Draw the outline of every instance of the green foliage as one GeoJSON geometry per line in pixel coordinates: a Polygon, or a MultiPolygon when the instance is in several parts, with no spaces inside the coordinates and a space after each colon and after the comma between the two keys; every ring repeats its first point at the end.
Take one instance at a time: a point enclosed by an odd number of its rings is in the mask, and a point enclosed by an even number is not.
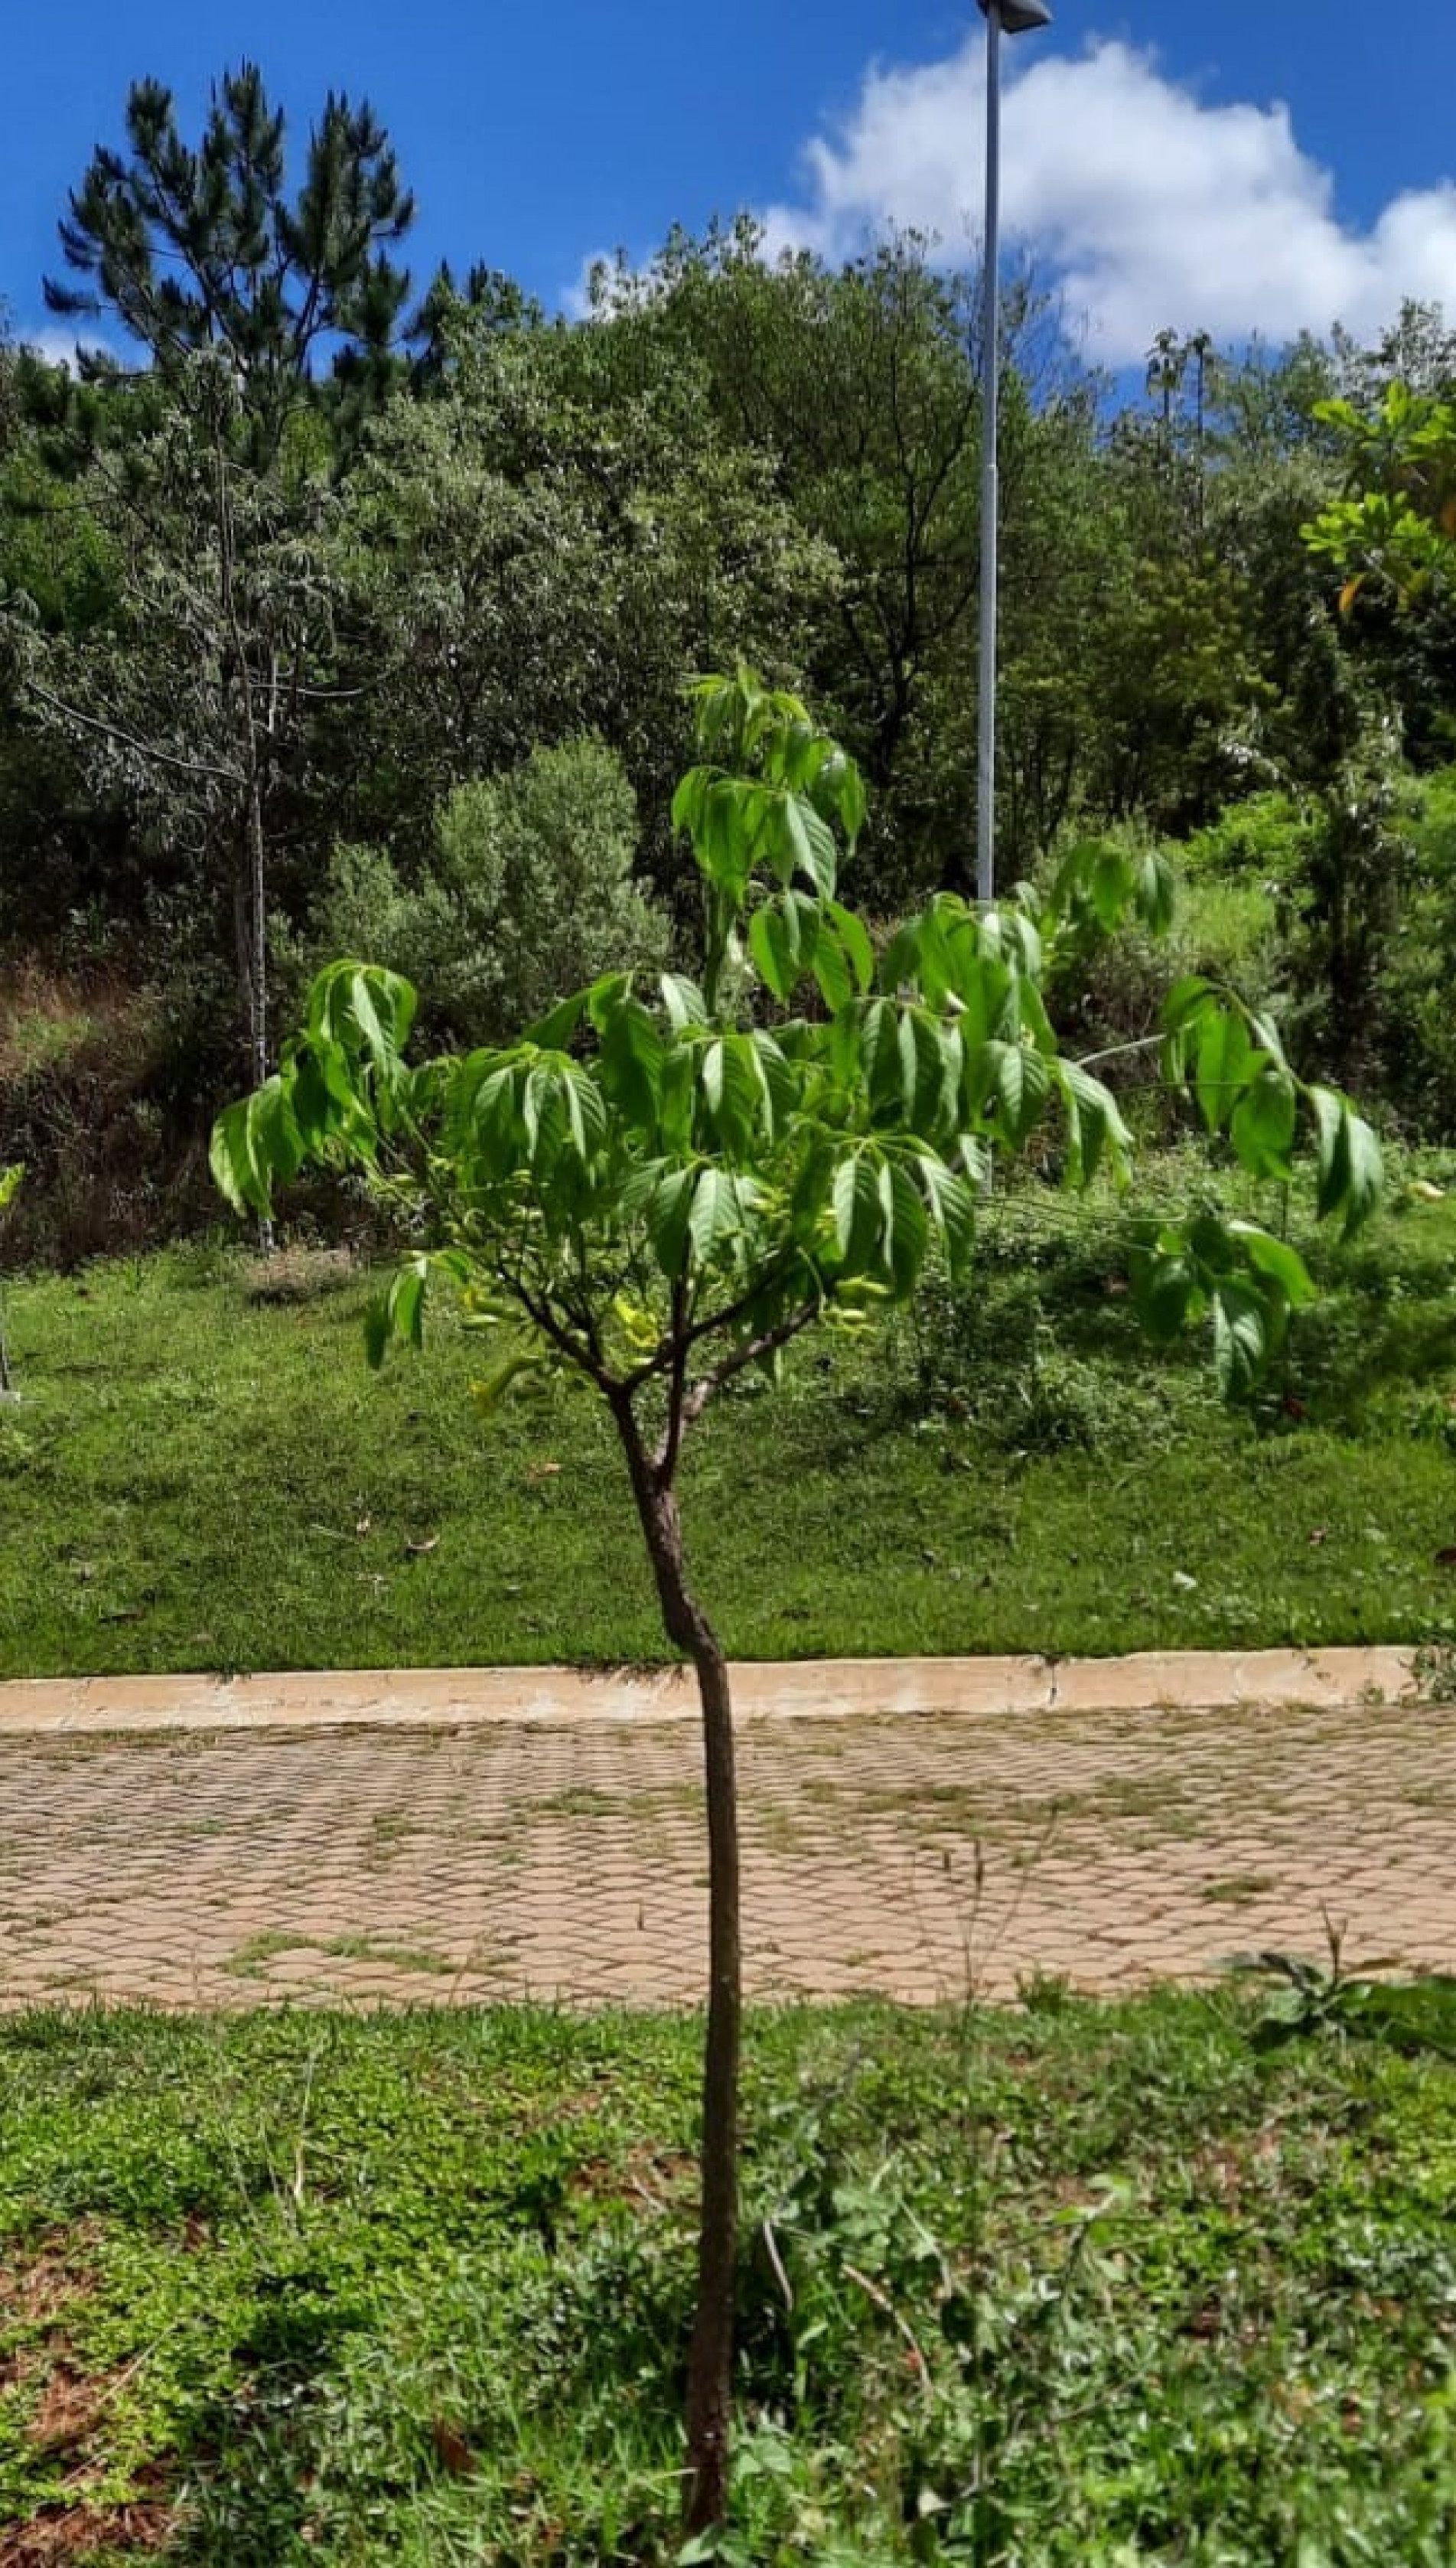
{"type": "MultiPolygon", "coordinates": [[[[842,857],[842,902],[882,937],[935,889],[965,890],[970,870],[980,522],[979,285],[912,237],[837,266],[811,253],[766,263],[751,223],[669,242],[646,276],[604,274],[590,323],[550,325],[517,286],[485,269],[437,278],[407,325],[395,236],[410,211],[379,121],[337,98],[294,152],[256,72],[240,67],[221,81],[192,147],[157,84],[138,85],[123,147],[96,156],[67,225],[81,293],[152,332],[154,363],[78,386],[34,355],[0,346],[0,837],[7,850],[3,938],[47,972],[158,979],[196,1071],[168,1089],[155,1167],[187,1165],[224,1090],[215,992],[230,977],[259,1062],[272,1060],[267,955],[296,999],[324,949],[372,952],[419,982],[428,1040],[469,1044],[531,1014],[620,955],[659,959],[659,926],[498,978],[493,933],[470,932],[434,831],[457,791],[517,773],[537,750],[594,737],[623,762],[645,821],[635,870],[672,921],[672,957],[702,984],[697,870],[684,867],[668,813],[693,738],[680,672],[748,663],[813,698],[874,785],[874,812],[842,857]],[[239,934],[239,848],[260,826],[267,933],[239,934]]],[[[1371,571],[1343,620],[1329,562],[1300,540],[1337,498],[1353,433],[1346,509],[1384,494],[1443,559],[1440,422],[1449,350],[1437,315],[1415,311],[1368,357],[1338,338],[1233,362],[1183,328],[1159,334],[1151,401],[1116,421],[1033,291],[1014,282],[1004,389],[1000,877],[1049,883],[1066,849],[1117,845],[1138,864],[1193,832],[1188,897],[1166,938],[1099,924],[1117,860],[1086,870],[1045,982],[1062,1035],[1088,1053],[1147,1039],[1169,980],[1200,972],[1281,1011],[1291,1050],[1311,1073],[1391,1101],[1428,1134],[1453,1128],[1402,768],[1448,757],[1456,592],[1371,571]],[[1290,842],[1226,815],[1250,788],[1292,799],[1290,842]],[[1405,364],[1415,409],[1389,409],[1391,370],[1405,364]],[[1332,393],[1352,403],[1358,434],[1318,407],[1332,393]]],[[[801,869],[794,903],[750,901],[742,997],[832,1015],[857,972],[801,869]]],[[[164,1185],[149,1216],[160,1230],[187,1210],[164,1185]]]]}
{"type": "MultiPolygon", "coordinates": [[[[957,1275],[973,1248],[976,1184],[989,1143],[1019,1152],[1054,1107],[1067,1182],[1087,1185],[1104,1160],[1125,1179],[1131,1136],[1107,1088],[1058,1050],[1041,993],[1042,937],[1022,911],[981,913],[946,893],[898,931],[876,963],[867,930],[837,902],[836,820],[852,847],[865,813],[858,774],[797,701],[743,674],[698,688],[702,764],[684,780],[673,806],[703,875],[707,920],[704,986],[666,980],[655,1010],[628,974],[609,975],[565,1002],[518,1045],[409,1070],[400,1047],[415,1007],[388,973],[347,961],[324,971],[276,1079],[218,1119],[211,1164],[229,1200],[262,1211],[310,1155],[379,1172],[382,1147],[402,1154],[402,1181],[434,1224],[432,1261],[495,1323],[513,1313],[533,1360],[582,1372],[611,1400],[664,1391],[670,1404],[663,1453],[675,1463],[681,1428],[745,1365],[765,1362],[832,1304],[912,1295],[934,1240],[957,1275]],[[810,980],[828,1016],[743,1025],[723,1011],[725,975],[743,966],[745,943],[768,991],[784,1005],[810,980]],[[595,1048],[585,1060],[564,1048],[586,1036],[595,1048]]],[[[1289,1182],[1301,1123],[1314,1142],[1318,1211],[1353,1233],[1377,1201],[1382,1172],[1374,1135],[1345,1099],[1295,1074],[1274,1025],[1203,978],[1177,984],[1165,1008],[1164,1074],[1254,1176],[1289,1182]]],[[[1153,1235],[1132,1269],[1137,1303],[1156,1341],[1211,1312],[1218,1379],[1226,1397],[1248,1397],[1310,1288],[1299,1256],[1258,1226],[1205,1212],[1153,1235]]],[[[1140,901],[1156,924],[1169,904],[1166,868],[1111,848],[1074,853],[1054,894],[1075,931],[1140,901]]]]}
{"type": "Polygon", "coordinates": [[[368,954],[415,981],[428,995],[432,1032],[466,1044],[494,1039],[544,1013],[555,994],[617,969],[650,970],[667,962],[668,926],[661,909],[632,879],[638,840],[637,804],[620,760],[598,742],[583,741],[533,751],[519,768],[503,778],[457,786],[436,813],[433,849],[412,881],[382,847],[336,847],[310,919],[309,946],[315,965],[338,953],[368,954]]]}
{"type": "Polygon", "coordinates": [[[1434,393],[1414,393],[1400,380],[1390,383],[1374,411],[1363,411],[1344,399],[1321,404],[1317,415],[1339,442],[1346,490],[1303,530],[1311,552],[1337,565],[1344,575],[1340,609],[1349,614],[1368,583],[1392,593],[1409,606],[1449,577],[1452,539],[1456,536],[1456,405],[1434,393]]]}
{"type": "Polygon", "coordinates": [[[623,758],[648,824],[648,869],[666,889],[678,870],[665,821],[673,786],[692,747],[681,672],[749,658],[778,672],[801,666],[810,630],[831,611],[839,574],[821,534],[786,506],[770,466],[720,430],[695,372],[651,347],[629,366],[615,341],[591,331],[495,330],[487,313],[457,318],[444,374],[428,401],[394,405],[351,482],[351,606],[372,681],[348,728],[354,755],[342,783],[350,836],[422,842],[433,811],[459,783],[516,769],[535,747],[595,733],[623,758]]]}
{"type": "Polygon", "coordinates": [[[356,965],[335,966],[314,986],[308,1032],[287,1051],[278,1086],[231,1110],[217,1124],[213,1165],[232,1200],[262,1205],[274,1174],[295,1172],[294,1127],[308,1150],[374,1160],[381,1122],[420,1152],[443,1270],[460,1284],[488,1278],[554,1360],[639,1391],[659,1382],[707,1398],[744,1362],[763,1361],[834,1299],[912,1292],[933,1235],[959,1263],[971,1244],[974,1181],[988,1137],[1019,1145],[1054,1097],[1060,1103],[1071,1156],[1090,1173],[1104,1147],[1118,1160],[1126,1144],[1116,1108],[1094,1079],[1059,1060],[1037,989],[1038,939],[1016,915],[982,917],[948,895],[893,941],[877,979],[867,930],[838,904],[835,820],[852,844],[865,808],[856,771],[795,701],[745,676],[698,691],[704,763],[686,778],[674,805],[703,875],[707,917],[705,984],[665,981],[654,1006],[629,974],[609,975],[565,1003],[523,1043],[411,1072],[367,1040],[376,976],[356,965]],[[833,1014],[769,1027],[736,1022],[721,1005],[727,967],[743,967],[745,942],[782,1002],[811,982],[833,1014]],[[660,1313],[661,1346],[635,1358],[622,1342],[622,1303],[660,1313]],[[728,1349],[693,1392],[675,1372],[680,1358],[720,1337],[728,1349]],[[586,1059],[563,1049],[585,1035],[593,1045],[586,1059]]]}
{"type": "Polygon", "coordinates": [[[1317,828],[1317,819],[1306,802],[1285,791],[1266,791],[1229,805],[1217,818],[1189,835],[1179,854],[1189,876],[1259,882],[1285,898],[1292,898],[1307,869],[1317,828]]]}
{"type": "MultiPolygon", "coordinates": [[[[1370,1216],[1383,1185],[1381,1155],[1374,1134],[1344,1096],[1297,1077],[1272,1020],[1195,975],[1175,985],[1164,1007],[1165,1077],[1191,1097],[1209,1136],[1225,1135],[1240,1166],[1254,1179],[1285,1185],[1293,1178],[1298,1133],[1308,1125],[1314,1148],[1316,1209],[1320,1218],[1337,1217],[1347,1238],[1370,1216]]],[[[1211,1317],[1216,1374],[1225,1398],[1244,1399],[1256,1392],[1271,1358],[1285,1343],[1291,1314],[1314,1298],[1309,1273],[1298,1251],[1259,1224],[1204,1211],[1178,1222],[1148,1227],[1129,1268],[1137,1308],[1154,1343],[1170,1343],[1191,1323],[1211,1317]]]]}
{"type": "Polygon", "coordinates": [[[1175,875],[1166,854],[1150,846],[1129,843],[1125,837],[1109,836],[1079,842],[1063,857],[1054,878],[1049,905],[1051,916],[1064,923],[1073,936],[1110,935],[1132,921],[1154,935],[1166,934],[1174,919],[1175,875]]]}
{"type": "Polygon", "coordinates": [[[1401,1110],[1421,1129],[1445,1133],[1456,1128],[1456,1025],[1449,998],[1456,976],[1456,770],[1444,769],[1424,779],[1409,821],[1403,899],[1380,965],[1379,1013],[1389,1078],[1401,1110]]]}
{"type": "Polygon", "coordinates": [[[305,396],[315,348],[333,346],[335,372],[346,380],[385,368],[411,280],[389,257],[414,220],[414,199],[402,188],[393,151],[370,106],[332,92],[309,139],[305,169],[295,196],[288,195],[284,116],[271,108],[257,65],[245,62],[213,84],[204,135],[195,151],[181,140],[171,91],[150,78],[132,86],[126,108],[128,155],[99,148],[60,225],[61,247],[81,287],[46,280],[50,309],[79,318],[115,315],[165,379],[198,350],[224,352],[235,369],[257,462],[277,455],[291,408],[305,396]]]}
{"type": "MultiPolygon", "coordinates": [[[[1025,2008],[951,2015],[861,2007],[767,2013],[752,2027],[754,2151],[741,2270],[744,2433],[727,2560],[760,2568],[891,2568],[909,2561],[1077,2568],[1141,2559],[1446,2568],[1456,2484],[1449,2402],[1451,2074],[1444,2060],[1367,2041],[1253,2048],[1257,2015],[1229,1995],[1158,1995],[1112,2010],[1033,1988],[1025,2008]]],[[[0,2253],[17,2286],[0,2318],[0,2504],[16,2539],[43,2542],[63,2506],[105,2538],[144,2499],[201,2568],[292,2568],[314,2556],[378,2567],[674,2568],[677,2371],[689,2303],[694,2028],[673,2018],[443,2008],[410,2014],[11,2014],[1,2027],[0,2253]],[[63,2388],[70,2442],[36,2428],[63,2388]]]]}
{"type": "MultiPolygon", "coordinates": [[[[0,1277],[0,1396],[11,1396],[13,1386],[6,1330],[6,1316],[3,1292],[3,1277],[0,1277]]],[[[0,1165],[0,1216],[4,1215],[19,1189],[25,1173],[23,1162],[6,1166],[0,1165]]]]}
{"type": "Polygon", "coordinates": [[[1233,1959],[1230,1970],[1274,1984],[1253,2029],[1256,2047],[1269,2052],[1311,2037],[1375,2041],[1397,2052],[1426,2053],[1456,2064],[1456,1977],[1432,1972],[1415,1977],[1392,1977],[1395,1964],[1373,1959],[1348,1969],[1344,1962],[1342,1933],[1330,1926],[1327,1967],[1295,1955],[1271,1951],[1233,1959]]]}

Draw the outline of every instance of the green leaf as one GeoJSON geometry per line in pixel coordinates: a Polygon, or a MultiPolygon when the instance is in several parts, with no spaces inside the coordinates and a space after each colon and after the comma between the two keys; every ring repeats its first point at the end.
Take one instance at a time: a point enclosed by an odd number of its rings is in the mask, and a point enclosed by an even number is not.
{"type": "Polygon", "coordinates": [[[1193,1035],[1201,1016],[1219,1006],[1219,992],[1205,976],[1189,975],[1175,983],[1164,1001],[1161,1022],[1165,1038],[1163,1053],[1165,1076],[1174,1084],[1180,1084],[1185,1076],[1193,1035]]]}
{"type": "Polygon", "coordinates": [[[952,1281],[962,1280],[970,1264],[975,1245],[976,1197],[971,1184],[936,1158],[924,1154],[917,1163],[931,1219],[944,1241],[952,1281]]]}
{"type": "Polygon", "coordinates": [[[1049,1093],[1050,1075],[1046,1061],[1039,1052],[1024,1044],[994,1041],[984,1048],[991,1065],[991,1093],[997,1101],[999,1127],[1012,1147],[1020,1147],[1039,1119],[1049,1093]]]}
{"type": "Polygon", "coordinates": [[[1270,1062],[1258,1074],[1237,1105],[1230,1124],[1230,1141],[1241,1164],[1257,1178],[1288,1182],[1293,1174],[1293,1150],[1297,1125],[1297,1091],[1294,1081],[1279,1063],[1270,1062]]]}
{"type": "Polygon", "coordinates": [[[1177,894],[1177,876],[1167,856],[1161,850],[1149,850],[1136,861],[1133,895],[1134,906],[1140,922],[1150,935],[1161,936],[1169,931],[1174,917],[1177,894]]]}
{"type": "Polygon", "coordinates": [[[1229,1122],[1245,1088],[1253,1077],[1259,1060],[1243,1017],[1233,1009],[1214,1007],[1200,1014],[1196,1032],[1194,1086],[1198,1104],[1209,1133],[1217,1132],[1229,1122]]]}
{"type": "Polygon", "coordinates": [[[1231,1278],[1220,1278],[1214,1289],[1213,1302],[1216,1377],[1223,1397],[1231,1402],[1248,1397],[1261,1379],[1267,1355],[1269,1339],[1267,1309],[1262,1295],[1250,1285],[1231,1278]]]}
{"type": "Polygon", "coordinates": [[[881,1171],[880,1192],[884,1217],[881,1247],[895,1292],[903,1301],[912,1293],[923,1271],[929,1238],[929,1221],[924,1200],[909,1171],[898,1159],[888,1163],[881,1171]]]}
{"type": "Polygon", "coordinates": [[[824,759],[814,780],[813,791],[816,807],[831,812],[837,817],[851,851],[862,830],[867,813],[867,799],[861,775],[855,763],[835,747],[824,759]]]}
{"type": "Polygon", "coordinates": [[[364,1329],[367,1358],[372,1369],[380,1369],[392,1338],[402,1338],[418,1349],[423,1343],[425,1296],[429,1273],[429,1259],[423,1254],[414,1256],[393,1275],[387,1287],[371,1299],[364,1316],[364,1329]]]}
{"type": "Polygon", "coordinates": [[[837,875],[837,850],[832,829],[810,802],[797,794],[785,796],[783,809],[785,833],[795,866],[812,884],[818,896],[826,902],[834,897],[837,875]]]}
{"type": "Polygon", "coordinates": [[[542,1359],[530,1353],[515,1352],[489,1375],[470,1384],[471,1398],[479,1415],[488,1420],[515,1386],[526,1381],[541,1382],[545,1371],[542,1359]]]}
{"type": "Polygon", "coordinates": [[[934,1141],[953,1133],[959,1121],[959,1100],[964,1054],[958,1029],[916,1007],[905,1007],[901,1012],[896,1040],[900,1072],[897,1122],[922,1138],[934,1141]]]}
{"type": "Polygon", "coordinates": [[[372,1370],[378,1371],[383,1364],[391,1335],[391,1321],[387,1292],[372,1296],[365,1310],[363,1326],[367,1361],[372,1370]]]}
{"type": "Polygon", "coordinates": [[[423,1343],[425,1298],[429,1271],[428,1260],[419,1256],[397,1274],[390,1289],[391,1322],[394,1334],[419,1349],[423,1343]]]}
{"type": "Polygon", "coordinates": [[[689,1217],[689,1231],[695,1256],[702,1266],[714,1262],[727,1244],[736,1239],[742,1230],[743,1205],[738,1183],[730,1173],[708,1164],[699,1170],[689,1217]]]}
{"type": "Polygon", "coordinates": [[[875,975],[874,955],[868,931],[857,914],[832,899],[827,905],[827,917],[837,937],[861,995],[867,994],[873,986],[875,975]]]}
{"type": "Polygon", "coordinates": [[[562,1001],[527,1031],[523,1040],[545,1051],[565,1052],[587,1013],[591,994],[589,989],[582,989],[562,1001]]]}
{"type": "Polygon", "coordinates": [[[832,1015],[849,1006],[855,992],[849,965],[841,945],[832,936],[820,934],[816,940],[813,961],[814,977],[826,1007],[832,1015]]]}
{"type": "Polygon", "coordinates": [[[1236,1219],[1229,1224],[1230,1231],[1240,1243],[1250,1268],[1277,1286],[1292,1309],[1307,1307],[1318,1297],[1304,1261],[1294,1247],[1257,1225],[1236,1219]]]}
{"type": "Polygon", "coordinates": [[[786,1003],[790,998],[799,976],[796,956],[790,949],[788,928],[776,902],[765,902],[752,912],[748,928],[749,952],[760,979],[775,998],[786,1003]]]}
{"type": "Polygon", "coordinates": [[[666,972],[661,978],[660,985],[667,1014],[674,1031],[680,1033],[691,1026],[705,1026],[708,1022],[708,1012],[703,993],[696,983],[684,976],[666,972]]]}
{"type": "Polygon", "coordinates": [[[1347,1237],[1360,1226],[1377,1204],[1383,1187],[1383,1164],[1377,1136],[1341,1094],[1316,1086],[1308,1092],[1316,1123],[1317,1146],[1316,1208],[1321,1219],[1338,1215],[1347,1237]]]}
{"type": "Polygon", "coordinates": [[[883,1212],[879,1181],[881,1163],[877,1153],[861,1149],[841,1162],[834,1176],[832,1195],[836,1237],[843,1271],[850,1276],[866,1273],[875,1264],[879,1247],[883,1212]]]}
{"type": "Polygon", "coordinates": [[[731,1032],[694,1049],[709,1125],[708,1139],[733,1157],[747,1154],[757,1136],[761,1122],[771,1122],[771,1109],[764,1070],[748,1036],[731,1032]]]}
{"type": "Polygon", "coordinates": [[[1125,1176],[1130,1160],[1131,1136],[1110,1091],[1077,1063],[1060,1059],[1053,1068],[1066,1108],[1073,1165],[1069,1173],[1081,1184],[1089,1183],[1105,1155],[1110,1155],[1119,1178],[1125,1176]]]}
{"type": "Polygon", "coordinates": [[[842,1011],[831,1032],[837,1067],[847,1086],[851,1079],[863,1079],[868,1089],[871,1108],[877,1118],[898,1120],[902,1102],[902,1061],[899,1047],[900,1011],[892,1000],[877,997],[864,1005],[862,1015],[842,1011]],[[857,1018],[858,1045],[853,1041],[857,1018]]]}
{"type": "Polygon", "coordinates": [[[265,1215],[270,1207],[274,1184],[289,1182],[304,1162],[304,1143],[293,1109],[290,1086],[277,1072],[256,1091],[225,1109],[213,1124],[209,1152],[210,1171],[224,1197],[238,1210],[249,1209],[265,1215]]]}
{"type": "Polygon", "coordinates": [[[665,1277],[674,1282],[682,1275],[687,1256],[690,1220],[699,1173],[695,1168],[670,1169],[650,1191],[646,1205],[646,1224],[655,1257],[665,1277]]]}
{"type": "Polygon", "coordinates": [[[1205,1302],[1197,1265],[1176,1233],[1163,1233],[1154,1247],[1132,1259],[1131,1275],[1134,1303],[1142,1328],[1156,1346],[1170,1346],[1205,1302]]]}
{"type": "Polygon", "coordinates": [[[592,1014],[600,1036],[599,1077],[604,1096],[640,1130],[653,1130],[657,1124],[663,1094],[665,1048],[660,1028],[647,1008],[631,994],[629,982],[621,993],[594,999],[592,1014]]]}

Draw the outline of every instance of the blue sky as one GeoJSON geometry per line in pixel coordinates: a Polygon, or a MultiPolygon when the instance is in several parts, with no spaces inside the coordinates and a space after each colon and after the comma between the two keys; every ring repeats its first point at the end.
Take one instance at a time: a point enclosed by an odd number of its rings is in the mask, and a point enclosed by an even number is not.
{"type": "MultiPolygon", "coordinates": [[[[98,139],[118,140],[128,81],[152,71],[174,86],[190,133],[215,70],[249,53],[302,126],[330,84],[369,94],[390,128],[422,211],[411,259],[423,274],[442,255],[503,266],[553,305],[570,296],[594,251],[649,252],[675,219],[695,228],[743,204],[766,213],[774,240],[808,240],[837,255],[878,222],[912,220],[969,241],[980,194],[981,20],[971,0],[744,0],[721,10],[643,0],[418,0],[412,9],[361,0],[70,0],[63,10],[16,12],[0,99],[0,291],[22,336],[43,328],[40,273],[56,263],[55,220],[98,139]]],[[[1123,365],[1160,325],[1275,338],[1344,316],[1368,336],[1407,292],[1456,304],[1456,0],[1055,0],[1055,28],[1008,48],[1008,216],[1047,274],[1059,276],[1091,353],[1123,365]]]]}

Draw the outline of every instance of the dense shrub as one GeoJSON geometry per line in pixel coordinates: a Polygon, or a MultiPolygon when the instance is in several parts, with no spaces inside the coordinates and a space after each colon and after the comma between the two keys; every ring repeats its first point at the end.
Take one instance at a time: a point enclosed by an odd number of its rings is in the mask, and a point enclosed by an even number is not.
{"type": "Polygon", "coordinates": [[[583,740],[537,749],[510,775],[458,785],[437,811],[433,846],[415,878],[382,847],[344,846],[336,850],[311,921],[303,962],[311,970],[340,954],[352,954],[402,970],[428,994],[437,1034],[467,1043],[499,1039],[533,1020],[563,991],[582,986],[607,969],[658,965],[667,958],[668,926],[663,912],[632,878],[639,831],[635,798],[619,757],[599,742],[583,740]]]}

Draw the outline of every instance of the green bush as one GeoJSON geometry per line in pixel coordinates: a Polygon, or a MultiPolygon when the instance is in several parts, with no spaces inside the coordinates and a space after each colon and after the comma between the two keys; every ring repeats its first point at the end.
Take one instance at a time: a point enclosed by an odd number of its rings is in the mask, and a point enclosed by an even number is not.
{"type": "Polygon", "coordinates": [[[510,775],[458,785],[437,811],[430,857],[412,882],[389,852],[376,846],[339,846],[335,852],[298,961],[308,972],[342,952],[389,965],[430,993],[436,1033],[468,1043],[500,1039],[540,1015],[560,992],[582,986],[607,969],[658,966],[666,959],[669,932],[665,915],[632,878],[639,823],[633,791],[617,754],[593,739],[537,749],[510,775]]]}
{"type": "Polygon", "coordinates": [[[1450,997],[1456,978],[1456,770],[1453,766],[1425,780],[1420,808],[1411,829],[1412,851],[1405,901],[1383,966],[1381,1000],[1387,1029],[1392,1089],[1414,1129],[1431,1138],[1448,1139],[1456,1130],[1456,1025],[1450,997]]]}
{"type": "Polygon", "coordinates": [[[1260,881],[1274,899],[1294,893],[1303,877],[1318,833],[1318,817],[1305,804],[1286,793],[1266,792],[1232,804],[1214,821],[1192,833],[1180,852],[1190,878],[1211,876],[1220,880],[1260,881]]]}

